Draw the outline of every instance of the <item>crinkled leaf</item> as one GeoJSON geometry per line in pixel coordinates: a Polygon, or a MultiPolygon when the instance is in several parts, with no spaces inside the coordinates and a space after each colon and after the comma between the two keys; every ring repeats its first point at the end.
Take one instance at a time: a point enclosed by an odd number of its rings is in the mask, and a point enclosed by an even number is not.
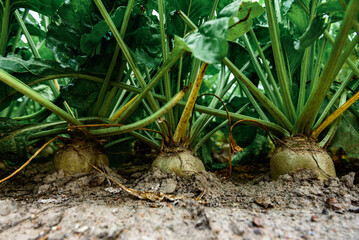
{"type": "Polygon", "coordinates": [[[100,84],[90,81],[81,79],[77,79],[72,83],[68,84],[68,85],[61,88],[61,95],[68,103],[72,107],[77,109],[80,113],[84,113],[85,111],[89,111],[96,101],[100,90],[100,84]]]}
{"type": "Polygon", "coordinates": [[[93,1],[81,0],[72,0],[64,3],[59,9],[56,16],[56,20],[52,21],[48,28],[47,39],[47,44],[50,49],[52,49],[55,55],[62,64],[76,68],[85,62],[87,58],[86,54],[81,51],[80,42],[82,35],[90,32],[92,28],[94,20],[94,13],[95,7],[93,1]]]}
{"type": "Polygon", "coordinates": [[[311,23],[301,37],[295,43],[295,49],[301,51],[313,44],[322,34],[324,31],[327,25],[325,23],[325,18],[322,16],[317,15],[312,21],[311,23]]]}
{"type": "Polygon", "coordinates": [[[45,15],[49,16],[53,16],[57,10],[65,1],[65,0],[17,0],[15,1],[11,1],[12,6],[14,9],[19,8],[23,8],[30,9],[45,15]]]}
{"type": "MultiPolygon", "coordinates": [[[[295,24],[295,28],[294,26],[292,30],[296,33],[294,34],[302,35],[305,31],[306,30],[308,25],[309,25],[309,18],[308,14],[298,3],[298,2],[291,0],[287,0],[282,3],[285,9],[288,9],[284,11],[285,14],[291,22],[295,24]]],[[[301,0],[308,9],[309,4],[309,0],[301,0]]]]}
{"type": "MultiPolygon", "coordinates": [[[[103,20],[94,25],[90,33],[87,33],[82,36],[80,42],[80,47],[82,51],[88,55],[94,54],[93,53],[96,47],[104,36],[109,30],[109,28],[105,20],[103,20]]],[[[125,7],[118,7],[114,13],[111,17],[111,18],[117,28],[120,26],[125,13],[126,9],[125,7]]]]}
{"type": "Polygon", "coordinates": [[[147,67],[156,68],[158,67],[162,60],[161,37],[158,25],[154,25],[148,17],[141,15],[137,15],[128,27],[129,29],[128,33],[126,34],[125,41],[133,52],[134,52],[136,60],[139,64],[145,64],[147,67]]]}
{"type": "Polygon", "coordinates": [[[358,120],[354,114],[349,111],[347,111],[342,114],[342,118],[338,128],[334,137],[330,144],[332,146],[343,149],[349,157],[352,157],[358,159],[359,157],[359,147],[358,149],[359,141],[359,124],[358,120]]]}
{"type": "MultiPolygon", "coordinates": [[[[98,55],[105,56],[102,61],[107,64],[102,71],[106,71],[111,58],[113,54],[113,49],[110,55],[105,54],[108,45],[112,45],[114,38],[102,16],[98,12],[92,1],[78,0],[74,0],[62,6],[57,13],[57,18],[50,24],[47,36],[47,44],[52,50],[57,58],[64,66],[68,66],[76,70],[92,63],[92,58],[98,55]]],[[[124,40],[129,47],[133,52],[139,64],[144,63],[150,67],[156,67],[160,64],[161,48],[159,30],[158,26],[147,15],[142,13],[140,4],[136,4],[133,9],[124,40]]],[[[111,17],[117,28],[120,27],[126,10],[126,6],[115,7],[111,17]]],[[[124,1],[116,4],[127,5],[124,1]]],[[[107,4],[114,4],[113,2],[107,4]]]]}
{"type": "Polygon", "coordinates": [[[195,24],[196,24],[200,23],[198,21],[204,17],[208,17],[210,13],[213,3],[212,1],[202,0],[170,0],[165,2],[168,4],[168,10],[170,11],[174,10],[178,11],[180,10],[186,14],[195,24]]]}
{"type": "Polygon", "coordinates": [[[204,19],[208,19],[209,14],[210,14],[213,3],[213,1],[201,0],[171,0],[169,1],[165,1],[167,4],[166,8],[167,16],[167,34],[171,36],[177,35],[178,36],[184,36],[187,32],[191,30],[186,25],[182,19],[178,16],[177,12],[180,10],[188,16],[196,25],[200,25],[204,19]]]}
{"type": "Polygon", "coordinates": [[[189,35],[184,39],[177,37],[176,40],[181,44],[184,49],[191,52],[197,58],[210,64],[217,63],[221,61],[227,54],[228,50],[228,44],[226,39],[229,20],[229,18],[221,18],[209,21],[208,21],[201,26],[198,30],[189,35]]]}

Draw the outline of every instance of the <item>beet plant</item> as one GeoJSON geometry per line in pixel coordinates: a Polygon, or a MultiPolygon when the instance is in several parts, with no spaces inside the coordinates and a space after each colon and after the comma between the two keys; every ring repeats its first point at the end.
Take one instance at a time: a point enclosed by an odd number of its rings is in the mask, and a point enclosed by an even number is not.
{"type": "MultiPolygon", "coordinates": [[[[271,169],[272,177],[276,179],[282,174],[304,168],[312,169],[318,174],[319,178],[324,179],[335,176],[335,169],[332,159],[323,148],[333,137],[336,129],[340,123],[338,117],[358,99],[357,93],[346,102],[348,95],[346,88],[350,85],[356,90],[357,81],[351,81],[354,74],[358,74],[357,63],[353,63],[351,57],[357,59],[358,27],[358,12],[359,2],[354,0],[349,2],[331,1],[326,2],[314,1],[302,1],[294,2],[265,0],[266,17],[240,39],[235,42],[241,44],[246,48],[259,79],[260,85],[253,84],[253,79],[249,79],[229,58],[221,58],[222,62],[226,65],[239,80],[245,89],[249,90],[247,96],[252,99],[253,104],[261,104],[257,109],[261,119],[256,120],[267,127],[278,139],[276,150],[271,159],[271,169]],[[271,37],[266,41],[271,47],[270,55],[262,49],[263,39],[258,38],[256,32],[260,33],[264,31],[271,37]],[[325,134],[320,134],[331,123],[330,128],[325,134]],[[332,108],[338,108],[334,113],[328,116],[332,108]],[[334,81],[339,82],[340,88],[336,87],[334,81]],[[274,132],[273,123],[277,127],[274,132]],[[256,51],[260,57],[255,56],[256,51]]],[[[241,8],[240,2],[234,2],[232,6],[217,17],[237,17],[237,8],[241,8]]],[[[201,54],[201,49],[198,45],[189,47],[193,54],[206,61],[206,54],[201,54]]],[[[196,25],[187,18],[184,18],[192,29],[197,29],[196,25]]]]}
{"type": "MultiPolygon", "coordinates": [[[[0,78],[3,83],[0,87],[1,96],[2,124],[1,146],[2,160],[15,161],[25,155],[27,146],[41,138],[62,134],[68,134],[72,140],[64,140],[68,145],[56,153],[54,161],[56,167],[64,169],[66,173],[87,172],[89,168],[88,162],[94,165],[108,164],[108,159],[104,156],[100,142],[97,138],[112,136],[134,131],[155,121],[176,105],[187,90],[186,86],[163,104],[159,105],[150,91],[151,87],[147,88],[139,99],[146,95],[150,107],[140,111],[148,111],[151,115],[123,126],[114,128],[108,128],[105,135],[100,129],[92,130],[76,127],[90,123],[119,125],[118,118],[131,102],[134,95],[125,89],[142,91],[135,82],[135,87],[125,83],[134,82],[133,73],[141,87],[146,88],[146,83],[143,76],[146,60],[157,54],[156,37],[144,45],[140,37],[152,36],[156,31],[152,20],[142,13],[141,4],[134,5],[134,1],[130,1],[126,4],[119,2],[107,3],[113,10],[111,18],[121,30],[119,34],[124,36],[128,25],[131,27],[129,40],[132,50],[124,43],[121,36],[118,46],[114,38],[106,36],[109,32],[106,22],[102,19],[93,2],[79,0],[70,2],[58,1],[50,15],[36,10],[48,7],[46,3],[31,1],[17,5],[7,0],[2,13],[9,13],[2,16],[2,50],[0,78]],[[40,14],[43,20],[38,45],[44,42],[52,50],[52,54],[41,56],[33,40],[29,29],[34,29],[33,25],[23,23],[28,17],[26,6],[40,14]],[[18,39],[8,30],[10,26],[17,26],[19,32],[27,32],[27,41],[33,56],[27,59],[16,53],[20,45],[24,45],[23,41],[18,39]],[[34,86],[52,86],[52,97],[45,98],[34,86]],[[15,99],[31,99],[22,105],[35,111],[27,115],[19,111],[21,104],[15,99]],[[131,17],[140,22],[128,23],[131,17]],[[19,25],[14,24],[14,14],[19,25]],[[142,26],[139,32],[137,23],[142,26]],[[134,62],[134,57],[141,60],[134,62]],[[10,50],[11,44],[15,52],[10,50]],[[17,122],[8,117],[13,117],[17,122]],[[135,39],[136,43],[130,42],[135,39]],[[59,83],[62,88],[58,88],[59,83]],[[68,129],[72,130],[69,134],[68,129]]],[[[176,50],[167,60],[154,78],[152,86],[160,80],[180,55],[181,51],[176,50]]],[[[159,61],[155,59],[147,64],[152,67],[158,67],[159,61]]],[[[148,138],[140,136],[143,141],[151,142],[148,138]]],[[[127,118],[132,114],[126,114],[127,118]]],[[[145,76],[151,78],[150,74],[145,76]]]]}
{"type": "MultiPolygon", "coordinates": [[[[137,1],[77,0],[69,1],[57,0],[50,4],[39,1],[1,1],[0,76],[0,112],[1,120],[0,151],[7,161],[25,154],[27,147],[43,138],[66,135],[72,140],[63,140],[68,146],[55,156],[55,164],[61,168],[66,165],[69,174],[79,171],[87,171],[93,166],[109,163],[103,154],[104,149],[116,146],[118,150],[130,148],[129,142],[136,139],[162,152],[154,162],[153,166],[185,176],[204,170],[204,165],[193,153],[199,151],[216,131],[229,122],[242,120],[252,126],[264,126],[274,138],[277,147],[271,161],[272,177],[276,178],[283,173],[302,168],[314,169],[322,179],[335,175],[334,164],[324,149],[333,137],[341,123],[338,117],[348,108],[356,101],[358,80],[352,81],[353,75],[358,75],[357,60],[358,0],[345,1],[264,1],[263,7],[259,2],[233,1],[137,1]],[[80,159],[77,170],[71,168],[76,164],[66,163],[73,155],[85,156],[84,149],[92,155],[86,160],[80,159]],[[219,99],[207,96],[198,98],[199,104],[195,104],[197,96],[207,90],[222,98],[229,108],[228,115],[219,99]],[[212,130],[214,116],[226,119],[212,130]],[[189,127],[189,119],[194,110],[193,128],[189,127]],[[33,16],[34,11],[39,15],[40,23],[33,16]],[[58,156],[64,156],[64,162],[57,160],[58,156]]],[[[256,134],[239,133],[234,135],[229,131],[230,153],[240,150],[235,142],[256,134]]]]}
{"type": "MultiPolygon", "coordinates": [[[[27,147],[43,138],[66,135],[71,140],[61,139],[67,146],[55,154],[54,164],[69,174],[79,171],[86,172],[90,169],[88,162],[94,165],[108,164],[107,158],[103,156],[103,146],[100,140],[105,139],[109,145],[121,144],[134,138],[160,150],[163,135],[165,143],[170,143],[171,131],[175,130],[180,114],[180,108],[170,111],[176,104],[180,107],[186,106],[187,101],[181,101],[190,85],[196,78],[200,63],[193,58],[184,56],[185,50],[182,45],[177,43],[173,35],[165,36],[163,16],[166,15],[168,24],[172,15],[171,11],[179,9],[176,1],[166,6],[172,10],[165,11],[160,7],[166,5],[161,1],[155,4],[130,1],[126,2],[90,1],[77,0],[72,2],[58,1],[51,5],[51,12],[47,3],[34,1],[18,2],[7,1],[2,7],[11,6],[2,11],[8,13],[2,16],[2,56],[0,62],[1,121],[2,125],[1,146],[2,160],[19,162],[26,157],[27,147]],[[145,132],[134,132],[148,125],[159,132],[151,135],[145,132]],[[164,121],[155,121],[167,113],[170,129],[164,121]],[[41,23],[33,17],[34,12],[38,13],[41,23]],[[158,11],[160,15],[159,19],[151,12],[158,11]],[[177,74],[170,74],[174,67],[177,74]]],[[[217,4],[206,3],[202,13],[193,12],[199,22],[213,14],[217,4]]],[[[223,117],[227,117],[225,111],[218,111],[212,107],[198,106],[196,110],[210,114],[216,113],[223,117]]],[[[166,28],[176,32],[174,28],[179,21],[182,26],[181,35],[186,33],[185,25],[176,13],[177,22],[166,28]]],[[[191,6],[199,6],[204,2],[200,1],[193,5],[185,3],[188,11],[192,12],[191,6]]],[[[182,147],[183,142],[179,141],[172,146],[168,145],[166,149],[182,147]]],[[[223,94],[227,91],[224,86],[225,82],[221,79],[221,86],[218,91],[223,94]]],[[[203,164],[197,159],[198,164],[204,170],[203,164]]]]}

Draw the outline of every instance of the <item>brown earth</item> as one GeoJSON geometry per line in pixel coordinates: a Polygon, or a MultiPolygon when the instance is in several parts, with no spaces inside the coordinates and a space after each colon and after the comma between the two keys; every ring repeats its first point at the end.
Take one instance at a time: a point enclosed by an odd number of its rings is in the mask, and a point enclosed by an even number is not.
{"type": "MultiPolygon", "coordinates": [[[[139,191],[151,191],[157,193],[170,194],[167,200],[154,202],[147,200],[141,200],[125,191],[95,170],[87,174],[72,176],[64,176],[63,171],[55,172],[51,162],[32,164],[13,178],[0,185],[0,239],[177,239],[336,239],[359,239],[359,186],[354,183],[354,173],[347,174],[340,178],[332,178],[323,183],[315,178],[315,174],[307,170],[281,176],[277,181],[272,181],[268,171],[249,181],[239,181],[236,174],[229,180],[213,173],[207,172],[196,175],[188,179],[165,173],[157,169],[150,169],[148,165],[118,169],[107,169],[107,173],[117,182],[139,191]]],[[[13,171],[10,167],[7,172],[0,173],[1,178],[13,171]]]]}

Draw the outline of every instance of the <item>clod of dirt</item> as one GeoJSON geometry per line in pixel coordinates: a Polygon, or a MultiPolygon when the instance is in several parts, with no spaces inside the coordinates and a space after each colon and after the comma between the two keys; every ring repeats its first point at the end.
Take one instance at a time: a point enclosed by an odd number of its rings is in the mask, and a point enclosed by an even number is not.
{"type": "Polygon", "coordinates": [[[73,139],[71,143],[67,144],[64,148],[60,149],[55,155],[53,160],[55,169],[64,171],[65,175],[73,175],[79,173],[88,173],[93,169],[92,165],[99,166],[109,166],[109,160],[107,156],[101,151],[97,143],[80,139],[73,139]]]}
{"type": "Polygon", "coordinates": [[[200,200],[207,202],[209,205],[212,202],[217,202],[221,199],[226,199],[227,196],[233,194],[229,191],[226,193],[225,186],[234,186],[232,183],[228,182],[223,183],[215,176],[211,173],[207,172],[203,172],[193,175],[189,177],[184,177],[178,176],[174,173],[168,173],[157,168],[154,168],[149,171],[144,173],[138,178],[133,182],[134,186],[133,188],[140,191],[149,191],[165,193],[169,193],[178,196],[183,196],[189,198],[195,198],[200,197],[200,200]]]}
{"type": "Polygon", "coordinates": [[[344,183],[345,186],[349,188],[353,188],[354,184],[355,176],[355,172],[350,172],[350,173],[346,175],[341,177],[340,180],[343,184],[344,183]]]}
{"type": "Polygon", "coordinates": [[[204,165],[201,160],[194,156],[192,152],[188,150],[182,149],[177,150],[179,151],[167,152],[161,153],[155,160],[151,166],[158,168],[167,172],[173,172],[180,176],[185,177],[189,177],[194,174],[205,171],[204,165]]]}
{"type": "Polygon", "coordinates": [[[319,179],[324,180],[336,176],[334,164],[331,158],[328,153],[321,148],[319,146],[316,142],[308,138],[304,137],[292,137],[290,138],[284,139],[282,146],[277,148],[275,152],[272,156],[270,162],[271,173],[273,179],[277,179],[281,175],[302,169],[310,169],[317,173],[319,179]]]}

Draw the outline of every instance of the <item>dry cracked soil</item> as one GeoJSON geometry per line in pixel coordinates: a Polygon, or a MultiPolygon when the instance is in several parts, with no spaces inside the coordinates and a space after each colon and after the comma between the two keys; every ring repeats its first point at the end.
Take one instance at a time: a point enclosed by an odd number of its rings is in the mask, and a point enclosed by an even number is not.
{"type": "MultiPolygon", "coordinates": [[[[359,239],[359,186],[355,180],[355,173],[349,173],[339,178],[332,178],[324,182],[318,181],[312,172],[303,170],[296,173],[283,175],[276,181],[271,180],[269,173],[265,172],[251,180],[240,181],[233,176],[230,180],[214,173],[207,172],[196,175],[188,179],[143,166],[130,170],[113,168],[105,170],[112,180],[95,170],[87,174],[66,177],[63,172],[53,170],[51,162],[32,164],[13,178],[0,185],[0,239],[37,239],[41,240],[72,239],[238,239],[359,239]],[[122,189],[117,182],[146,196],[149,191],[163,197],[163,201],[153,201],[142,199],[122,189]]],[[[1,178],[10,173],[13,169],[0,173],[1,178]]]]}

